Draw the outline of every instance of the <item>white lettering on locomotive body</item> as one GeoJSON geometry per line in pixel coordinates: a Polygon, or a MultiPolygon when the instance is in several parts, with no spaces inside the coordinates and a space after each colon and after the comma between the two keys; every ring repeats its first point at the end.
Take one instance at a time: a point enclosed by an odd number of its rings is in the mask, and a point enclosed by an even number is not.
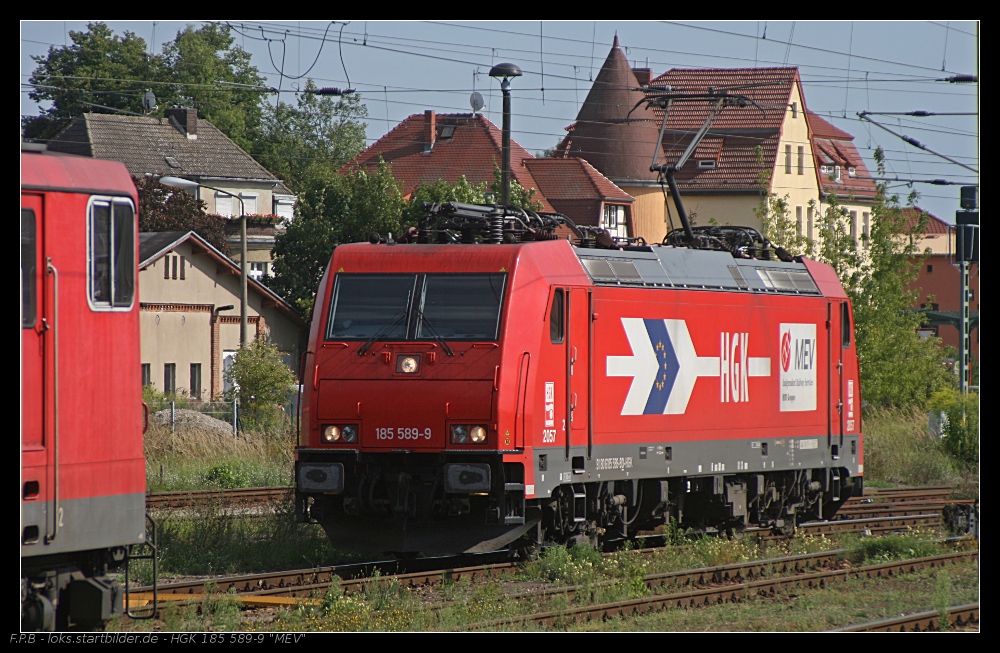
{"type": "MultiPolygon", "coordinates": [[[[724,403],[729,402],[749,402],[749,389],[748,378],[751,374],[748,354],[749,332],[737,333],[721,332],[720,337],[720,401],[724,403]]],[[[769,375],[769,359],[758,359],[754,361],[766,360],[769,375]]]]}
{"type": "Polygon", "coordinates": [[[623,329],[633,352],[631,356],[607,356],[607,377],[628,376],[633,378],[620,415],[665,414],[684,414],[698,377],[720,377],[720,402],[749,402],[749,377],[771,377],[771,358],[749,356],[749,332],[720,333],[720,356],[699,356],[695,349],[685,320],[663,319],[621,318],[623,329]]]}
{"type": "Polygon", "coordinates": [[[817,347],[816,324],[782,323],[779,327],[779,345],[780,349],[779,370],[779,406],[781,412],[792,412],[817,410],[817,385],[816,352],[817,347]]]}
{"type": "Polygon", "coordinates": [[[554,382],[545,382],[545,427],[552,427],[555,425],[554,416],[554,382]]]}

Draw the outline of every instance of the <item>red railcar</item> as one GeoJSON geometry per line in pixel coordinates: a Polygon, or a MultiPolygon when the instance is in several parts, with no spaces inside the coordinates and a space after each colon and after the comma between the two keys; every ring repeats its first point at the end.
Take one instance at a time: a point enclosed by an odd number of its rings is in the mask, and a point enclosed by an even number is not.
{"type": "Polygon", "coordinates": [[[140,364],[137,283],[137,192],[122,163],[23,150],[21,156],[21,479],[21,578],[22,628],[29,630],[99,623],[122,609],[121,593],[109,574],[127,559],[129,547],[145,542],[145,477],[141,385],[136,381],[140,364]]]}
{"type": "MultiPolygon", "coordinates": [[[[533,242],[478,244],[356,244],[337,247],[317,294],[304,375],[303,424],[297,458],[297,516],[320,522],[337,548],[411,552],[469,552],[561,542],[623,540],[672,520],[687,528],[739,528],[750,522],[781,529],[804,517],[827,517],[862,486],[863,460],[858,370],[849,303],[831,267],[807,260],[780,262],[766,255],[669,246],[552,239],[551,231],[521,229],[503,240],[534,238],[533,242]]],[[[474,240],[454,226],[419,240],[474,240]]]]}

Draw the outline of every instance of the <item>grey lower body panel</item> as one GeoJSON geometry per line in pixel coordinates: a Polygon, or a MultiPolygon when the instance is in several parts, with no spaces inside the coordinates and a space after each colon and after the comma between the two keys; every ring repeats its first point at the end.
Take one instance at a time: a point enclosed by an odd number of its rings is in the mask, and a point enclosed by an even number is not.
{"type": "Polygon", "coordinates": [[[54,505],[53,501],[21,501],[22,537],[21,558],[112,548],[145,542],[145,493],[134,493],[66,500],[59,500],[59,515],[53,515],[54,505]],[[46,536],[52,534],[54,529],[56,533],[55,538],[47,543],[46,536]]]}
{"type": "Polygon", "coordinates": [[[761,474],[808,469],[843,468],[853,477],[861,474],[863,468],[858,463],[859,435],[845,436],[842,448],[838,436],[829,441],[826,435],[763,439],[624,444],[594,446],[589,457],[586,446],[571,447],[567,456],[565,446],[535,447],[533,451],[534,484],[525,494],[548,498],[556,487],[569,483],[585,483],[655,478],[671,478],[742,474],[761,474]]]}

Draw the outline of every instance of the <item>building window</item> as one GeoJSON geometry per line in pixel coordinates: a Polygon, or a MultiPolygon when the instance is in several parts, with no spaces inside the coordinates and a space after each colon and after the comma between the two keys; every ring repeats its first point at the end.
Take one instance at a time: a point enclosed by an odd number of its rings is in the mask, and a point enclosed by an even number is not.
{"type": "Polygon", "coordinates": [[[699,169],[712,169],[716,168],[716,161],[711,159],[705,160],[699,160],[698,165],[699,169]]]}
{"type": "Polygon", "coordinates": [[[798,116],[798,109],[797,102],[792,102],[791,105],[792,116],[795,120],[798,116]]]}
{"type": "Polygon", "coordinates": [[[850,235],[852,239],[856,244],[857,240],[857,211],[849,211],[850,229],[850,235]]]}
{"type": "Polygon", "coordinates": [[[849,167],[848,170],[849,177],[856,177],[856,168],[854,167],[849,167]]]}
{"type": "Polygon", "coordinates": [[[259,281],[262,278],[268,274],[268,262],[252,262],[251,260],[250,265],[249,276],[254,279],[259,281]]]}
{"type": "Polygon", "coordinates": [[[166,394],[173,394],[176,390],[176,363],[166,363],[164,366],[164,383],[163,392],[166,394]]]}
{"type": "Polygon", "coordinates": [[[294,201],[290,200],[280,199],[275,198],[273,201],[273,213],[279,217],[291,221],[294,216],[294,201]]]}
{"type": "Polygon", "coordinates": [[[90,200],[88,223],[88,285],[91,304],[96,308],[126,308],[132,305],[135,283],[135,215],[132,203],[129,199],[94,196],[90,200]]]}
{"type": "Polygon", "coordinates": [[[797,151],[797,175],[804,175],[804,165],[805,161],[804,152],[804,146],[798,146],[797,151]]]}
{"type": "Polygon", "coordinates": [[[257,213],[257,194],[246,194],[240,193],[240,197],[243,201],[243,209],[247,215],[253,215],[257,213]]]}
{"type": "Polygon", "coordinates": [[[226,217],[230,217],[234,215],[234,203],[238,204],[234,198],[227,194],[216,192],[216,214],[226,217]]]}
{"type": "Polygon", "coordinates": [[[928,264],[927,267],[927,273],[929,274],[933,272],[933,266],[932,264],[928,264]]]}
{"type": "Polygon", "coordinates": [[[227,393],[233,389],[233,384],[229,377],[229,372],[235,359],[236,354],[236,350],[224,350],[223,355],[223,382],[224,384],[223,391],[227,393]]]}
{"type": "Polygon", "coordinates": [[[185,272],[186,262],[185,257],[181,256],[179,266],[180,264],[180,280],[185,280],[186,276],[185,277],[185,272]]]}
{"type": "Polygon", "coordinates": [[[796,232],[798,236],[803,236],[803,212],[801,206],[796,206],[795,212],[796,214],[796,232]]]}
{"type": "Polygon", "coordinates": [[[864,241],[865,248],[870,245],[870,212],[863,212],[862,215],[863,224],[862,225],[862,234],[864,241]]]}
{"type": "Polygon", "coordinates": [[[602,226],[605,229],[613,236],[618,236],[625,235],[620,231],[625,225],[625,207],[618,205],[613,205],[605,204],[602,226]]]}
{"type": "Polygon", "coordinates": [[[190,366],[190,386],[189,384],[190,396],[192,399],[201,400],[202,384],[201,380],[202,376],[201,367],[201,363],[191,363],[190,366]]]}
{"type": "Polygon", "coordinates": [[[792,162],[791,145],[786,143],[785,148],[785,173],[790,175],[792,172],[792,162]]]}
{"type": "Polygon", "coordinates": [[[842,181],[841,176],[841,167],[839,166],[835,166],[834,169],[834,181],[839,183],[842,181]]]}
{"type": "Polygon", "coordinates": [[[142,385],[145,386],[151,385],[151,365],[148,363],[142,363],[141,366],[142,381],[142,385]]]}
{"type": "Polygon", "coordinates": [[[811,241],[814,236],[814,209],[811,205],[807,210],[807,236],[811,241]]]}

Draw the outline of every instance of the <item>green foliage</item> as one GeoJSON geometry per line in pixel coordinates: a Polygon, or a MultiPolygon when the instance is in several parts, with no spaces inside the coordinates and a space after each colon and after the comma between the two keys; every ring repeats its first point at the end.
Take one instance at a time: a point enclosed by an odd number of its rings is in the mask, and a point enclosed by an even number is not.
{"type": "Polygon", "coordinates": [[[977,465],[979,460],[979,395],[971,391],[964,395],[955,388],[947,387],[940,389],[932,394],[928,403],[928,410],[936,412],[943,412],[947,418],[944,429],[945,434],[941,442],[942,448],[950,455],[963,464],[970,467],[977,465]]]}
{"type": "MultiPolygon", "coordinates": [[[[337,97],[300,93],[295,107],[282,101],[275,107],[265,106],[261,137],[257,140],[253,153],[256,159],[284,182],[293,192],[300,193],[320,182],[328,181],[343,165],[364,149],[367,109],[357,94],[337,97]]],[[[316,86],[310,78],[306,85],[306,90],[314,90],[316,86]]]]}
{"type": "Polygon", "coordinates": [[[487,186],[485,182],[477,185],[472,185],[463,174],[455,184],[450,184],[441,178],[431,184],[424,184],[417,187],[412,194],[405,211],[406,221],[411,224],[415,224],[423,214],[422,204],[426,202],[435,203],[455,202],[477,204],[486,204],[487,186]]]}
{"type": "MultiPolygon", "coordinates": [[[[235,83],[250,86],[262,86],[265,80],[251,63],[251,55],[237,45],[228,26],[207,24],[197,29],[189,26],[178,32],[176,39],[163,45],[164,59],[169,70],[169,80],[180,88],[185,102],[198,108],[199,117],[207,119],[244,150],[251,151],[255,136],[259,134],[262,116],[261,101],[263,96],[261,91],[221,84],[217,82],[235,83]]],[[[159,102],[160,107],[170,106],[167,102],[171,98],[162,98],[159,102]]]]}
{"type": "Polygon", "coordinates": [[[152,177],[133,177],[139,195],[139,227],[141,232],[194,231],[217,249],[228,256],[231,251],[226,241],[225,221],[218,216],[206,214],[204,202],[183,191],[165,186],[152,177]]]}
{"type": "MultiPolygon", "coordinates": [[[[526,189],[517,182],[511,174],[510,182],[509,205],[518,207],[529,210],[537,211],[543,207],[541,202],[533,199],[536,192],[535,188],[526,189]]],[[[502,194],[502,171],[498,165],[494,161],[494,179],[491,185],[491,189],[494,194],[493,201],[495,204],[501,202],[502,194]]]]}
{"type": "Polygon", "coordinates": [[[282,414],[279,405],[286,401],[294,382],[294,374],[282,361],[282,355],[274,345],[263,338],[258,338],[237,352],[230,367],[226,372],[226,379],[234,385],[226,398],[231,399],[235,396],[239,398],[242,424],[245,430],[269,425],[282,414]]]}
{"type": "Polygon", "coordinates": [[[310,308],[320,280],[336,245],[367,240],[367,235],[373,231],[385,236],[389,233],[400,234],[404,228],[402,217],[405,204],[388,164],[381,161],[374,169],[351,169],[343,175],[328,171],[323,176],[310,180],[300,192],[297,218],[288,225],[284,233],[277,235],[273,254],[275,275],[270,287],[302,310],[305,317],[310,315],[303,309],[310,308]]]}
{"type": "Polygon", "coordinates": [[[865,484],[874,486],[913,485],[958,484],[962,481],[960,471],[954,459],[943,451],[939,445],[929,434],[927,414],[922,407],[907,407],[889,408],[868,406],[863,409],[865,468],[865,484]]]}
{"type": "Polygon", "coordinates": [[[153,88],[158,97],[168,88],[158,85],[168,77],[167,64],[163,56],[147,56],[147,45],[143,39],[128,31],[118,37],[104,22],[88,23],[87,32],[69,31],[71,45],[50,47],[46,56],[32,56],[37,65],[29,80],[33,87],[28,97],[37,103],[52,102],[51,106],[41,110],[40,116],[24,119],[25,137],[46,140],[69,124],[69,120],[86,112],[109,112],[83,103],[89,102],[135,113],[143,113],[142,99],[145,88],[153,88]]]}
{"type": "Polygon", "coordinates": [[[940,553],[938,546],[927,533],[915,532],[902,535],[888,535],[880,537],[868,537],[859,539],[857,544],[853,549],[849,557],[857,563],[868,565],[904,559],[933,556],[940,553]]]}
{"type": "MultiPolygon", "coordinates": [[[[801,227],[791,215],[788,199],[790,195],[779,196],[771,190],[771,182],[772,170],[763,167],[758,176],[758,184],[763,195],[761,203],[753,209],[762,226],[761,233],[777,246],[781,246],[794,256],[814,257],[816,252],[816,243],[806,235],[801,227]]],[[[759,164],[764,165],[763,149],[759,145],[754,150],[759,164]]]]}
{"type": "Polygon", "coordinates": [[[223,489],[233,489],[237,488],[248,487],[246,476],[242,472],[238,467],[228,464],[218,464],[213,466],[205,473],[205,481],[211,485],[219,487],[223,489]]]}
{"type": "Polygon", "coordinates": [[[52,102],[38,116],[24,119],[25,138],[47,140],[84,112],[113,113],[118,110],[144,114],[143,97],[147,90],[154,91],[159,109],[151,115],[163,116],[163,109],[179,104],[198,107],[199,118],[207,119],[248,152],[260,129],[262,92],[252,89],[220,85],[218,81],[260,86],[265,80],[250,63],[250,55],[235,45],[228,26],[206,25],[198,29],[188,26],[163,46],[163,54],[148,54],[146,41],[129,31],[118,37],[104,22],[88,23],[87,32],[69,32],[72,45],[51,46],[46,56],[33,56],[37,65],[29,81],[34,87],[28,96],[37,103],[52,102]],[[92,106],[84,103],[100,104],[111,109],[92,106]]]}
{"type": "MultiPolygon", "coordinates": [[[[829,195],[825,207],[812,202],[809,208],[818,216],[819,237],[815,242],[800,232],[800,227],[791,216],[786,196],[780,197],[770,191],[771,170],[765,170],[759,179],[764,198],[754,213],[761,219],[763,235],[793,254],[812,256],[832,266],[852,303],[863,396],[866,402],[883,406],[921,406],[934,390],[951,382],[944,364],[945,355],[937,339],[919,337],[916,332],[925,320],[923,313],[910,309],[918,303],[918,292],[909,288],[920,272],[921,259],[915,243],[926,226],[926,214],[918,221],[909,221],[897,196],[886,196],[886,183],[878,184],[876,197],[871,208],[871,226],[869,235],[856,239],[852,234],[850,213],[836,195],[829,195]]],[[[879,148],[875,155],[880,176],[884,174],[884,155],[879,148]]],[[[907,205],[912,207],[917,199],[916,193],[907,198],[907,205]]],[[[763,162],[762,150],[757,148],[758,161],[763,162]]]]}

